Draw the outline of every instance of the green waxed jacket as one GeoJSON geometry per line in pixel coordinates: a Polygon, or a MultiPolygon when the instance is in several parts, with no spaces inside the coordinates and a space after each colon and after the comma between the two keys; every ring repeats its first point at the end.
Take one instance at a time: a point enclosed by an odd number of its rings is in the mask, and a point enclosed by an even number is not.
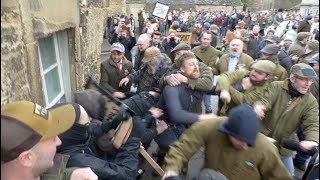
{"type": "Polygon", "coordinates": [[[49,169],[43,174],[41,176],[41,180],[69,180],[73,171],[78,168],[76,167],[70,168],[66,168],[67,163],[70,156],[69,155],[61,154],[56,154],[54,158],[54,166],[49,169]]]}
{"type": "Polygon", "coordinates": [[[192,49],[192,51],[203,63],[212,68],[212,73],[215,75],[219,74],[218,73],[218,69],[217,71],[216,65],[218,58],[220,58],[224,53],[211,46],[209,46],[205,48],[201,48],[201,46],[196,46],[196,47],[192,49]]]}
{"type": "MultiPolygon", "coordinates": [[[[194,89],[202,91],[208,91],[212,89],[213,87],[213,75],[211,70],[208,66],[201,62],[199,62],[199,67],[200,77],[197,79],[192,79],[188,78],[188,86],[190,89],[194,89]]],[[[168,83],[164,80],[165,76],[169,75],[173,73],[177,70],[175,63],[174,63],[162,77],[160,80],[160,87],[163,89],[167,84],[168,83]]]]}
{"type": "MultiPolygon", "coordinates": [[[[218,74],[221,74],[225,72],[228,72],[228,67],[230,54],[226,54],[221,57],[216,66],[217,66],[218,74]]],[[[249,69],[250,65],[254,62],[252,58],[248,55],[244,53],[241,53],[240,56],[239,62],[237,64],[236,69],[237,69],[240,67],[237,65],[242,64],[244,65],[244,68],[249,69]]]]}
{"type": "Polygon", "coordinates": [[[258,133],[256,140],[255,146],[242,151],[235,149],[232,145],[227,135],[218,131],[220,124],[225,121],[228,117],[218,117],[210,120],[200,121],[195,123],[182,134],[178,141],[173,144],[165,158],[165,170],[172,170],[178,174],[184,166],[199,149],[204,146],[204,163],[202,168],[209,168],[220,172],[230,180],[259,180],[263,179],[274,180],[287,180],[292,179],[280,159],[280,157],[276,147],[270,142],[266,138],[263,134],[258,133]]]}
{"type": "Polygon", "coordinates": [[[283,156],[287,156],[292,155],[291,151],[282,147],[281,146],[281,142],[286,139],[292,139],[296,138],[295,131],[300,126],[302,130],[305,137],[305,140],[319,142],[319,115],[318,104],[316,100],[312,94],[308,93],[304,95],[297,98],[291,99],[288,89],[288,80],[284,81],[275,81],[271,83],[268,87],[267,91],[259,97],[260,102],[267,107],[267,111],[265,117],[262,121],[261,126],[261,132],[267,136],[271,137],[277,140],[276,145],[279,149],[280,154],[283,156]]]}
{"type": "Polygon", "coordinates": [[[233,107],[246,103],[246,104],[253,105],[257,100],[261,93],[265,93],[263,92],[266,91],[268,83],[267,82],[263,85],[259,86],[253,86],[243,92],[241,92],[232,87],[232,85],[237,84],[241,84],[242,79],[248,76],[250,72],[251,71],[245,70],[235,70],[237,71],[223,73],[220,77],[217,84],[216,91],[217,93],[223,90],[225,90],[229,91],[231,98],[231,102],[228,104],[225,103],[222,107],[219,113],[219,115],[226,115],[229,110],[233,107]]]}

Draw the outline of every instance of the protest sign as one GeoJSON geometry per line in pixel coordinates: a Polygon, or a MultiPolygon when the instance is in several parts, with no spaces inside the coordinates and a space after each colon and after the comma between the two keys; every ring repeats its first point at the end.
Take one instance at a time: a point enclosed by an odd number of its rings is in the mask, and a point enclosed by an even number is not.
{"type": "Polygon", "coordinates": [[[180,43],[185,43],[189,45],[191,44],[191,37],[192,33],[184,32],[177,32],[176,35],[177,36],[180,38],[180,43]]]}
{"type": "Polygon", "coordinates": [[[165,19],[169,9],[169,6],[162,4],[157,2],[154,9],[153,14],[155,16],[165,19]]]}

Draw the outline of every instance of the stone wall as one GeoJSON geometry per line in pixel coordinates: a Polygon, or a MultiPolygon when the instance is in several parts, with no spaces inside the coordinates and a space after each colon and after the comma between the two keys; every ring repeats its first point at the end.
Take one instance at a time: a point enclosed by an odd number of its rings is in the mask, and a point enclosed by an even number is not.
{"type": "Polygon", "coordinates": [[[89,75],[98,81],[100,74],[100,62],[101,47],[105,25],[106,16],[110,8],[117,12],[123,5],[123,1],[92,0],[80,1],[74,0],[70,1],[58,0],[49,0],[45,1],[37,0],[20,1],[16,0],[5,0],[1,2],[1,53],[1,105],[16,100],[29,100],[45,106],[45,103],[43,94],[38,53],[38,39],[47,37],[54,33],[62,30],[67,31],[69,40],[69,51],[71,83],[71,88],[72,92],[83,89],[85,82],[89,75]]]}
{"type": "Polygon", "coordinates": [[[11,101],[24,99],[29,101],[31,97],[30,90],[30,86],[28,80],[28,76],[26,66],[26,56],[25,45],[23,41],[23,36],[21,20],[21,16],[18,2],[14,0],[2,1],[1,4],[1,104],[7,103],[11,101]]]}

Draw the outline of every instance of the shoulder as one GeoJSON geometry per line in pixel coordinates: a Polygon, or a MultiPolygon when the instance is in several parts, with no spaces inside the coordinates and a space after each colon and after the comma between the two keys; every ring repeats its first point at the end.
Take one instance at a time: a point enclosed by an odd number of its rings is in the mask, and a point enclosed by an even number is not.
{"type": "Polygon", "coordinates": [[[258,133],[256,140],[256,143],[255,148],[258,150],[262,150],[263,148],[263,154],[268,156],[273,155],[277,155],[278,153],[277,147],[269,141],[265,135],[261,133],[258,133]]]}

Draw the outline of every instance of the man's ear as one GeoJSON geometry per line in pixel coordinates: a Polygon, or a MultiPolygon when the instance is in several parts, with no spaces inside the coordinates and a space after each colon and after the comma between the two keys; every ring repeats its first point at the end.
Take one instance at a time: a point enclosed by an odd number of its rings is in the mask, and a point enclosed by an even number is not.
{"type": "Polygon", "coordinates": [[[33,166],[35,161],[36,161],[36,157],[35,152],[34,154],[31,150],[27,150],[27,151],[22,152],[18,157],[17,159],[22,166],[27,167],[31,167],[33,166]]]}

